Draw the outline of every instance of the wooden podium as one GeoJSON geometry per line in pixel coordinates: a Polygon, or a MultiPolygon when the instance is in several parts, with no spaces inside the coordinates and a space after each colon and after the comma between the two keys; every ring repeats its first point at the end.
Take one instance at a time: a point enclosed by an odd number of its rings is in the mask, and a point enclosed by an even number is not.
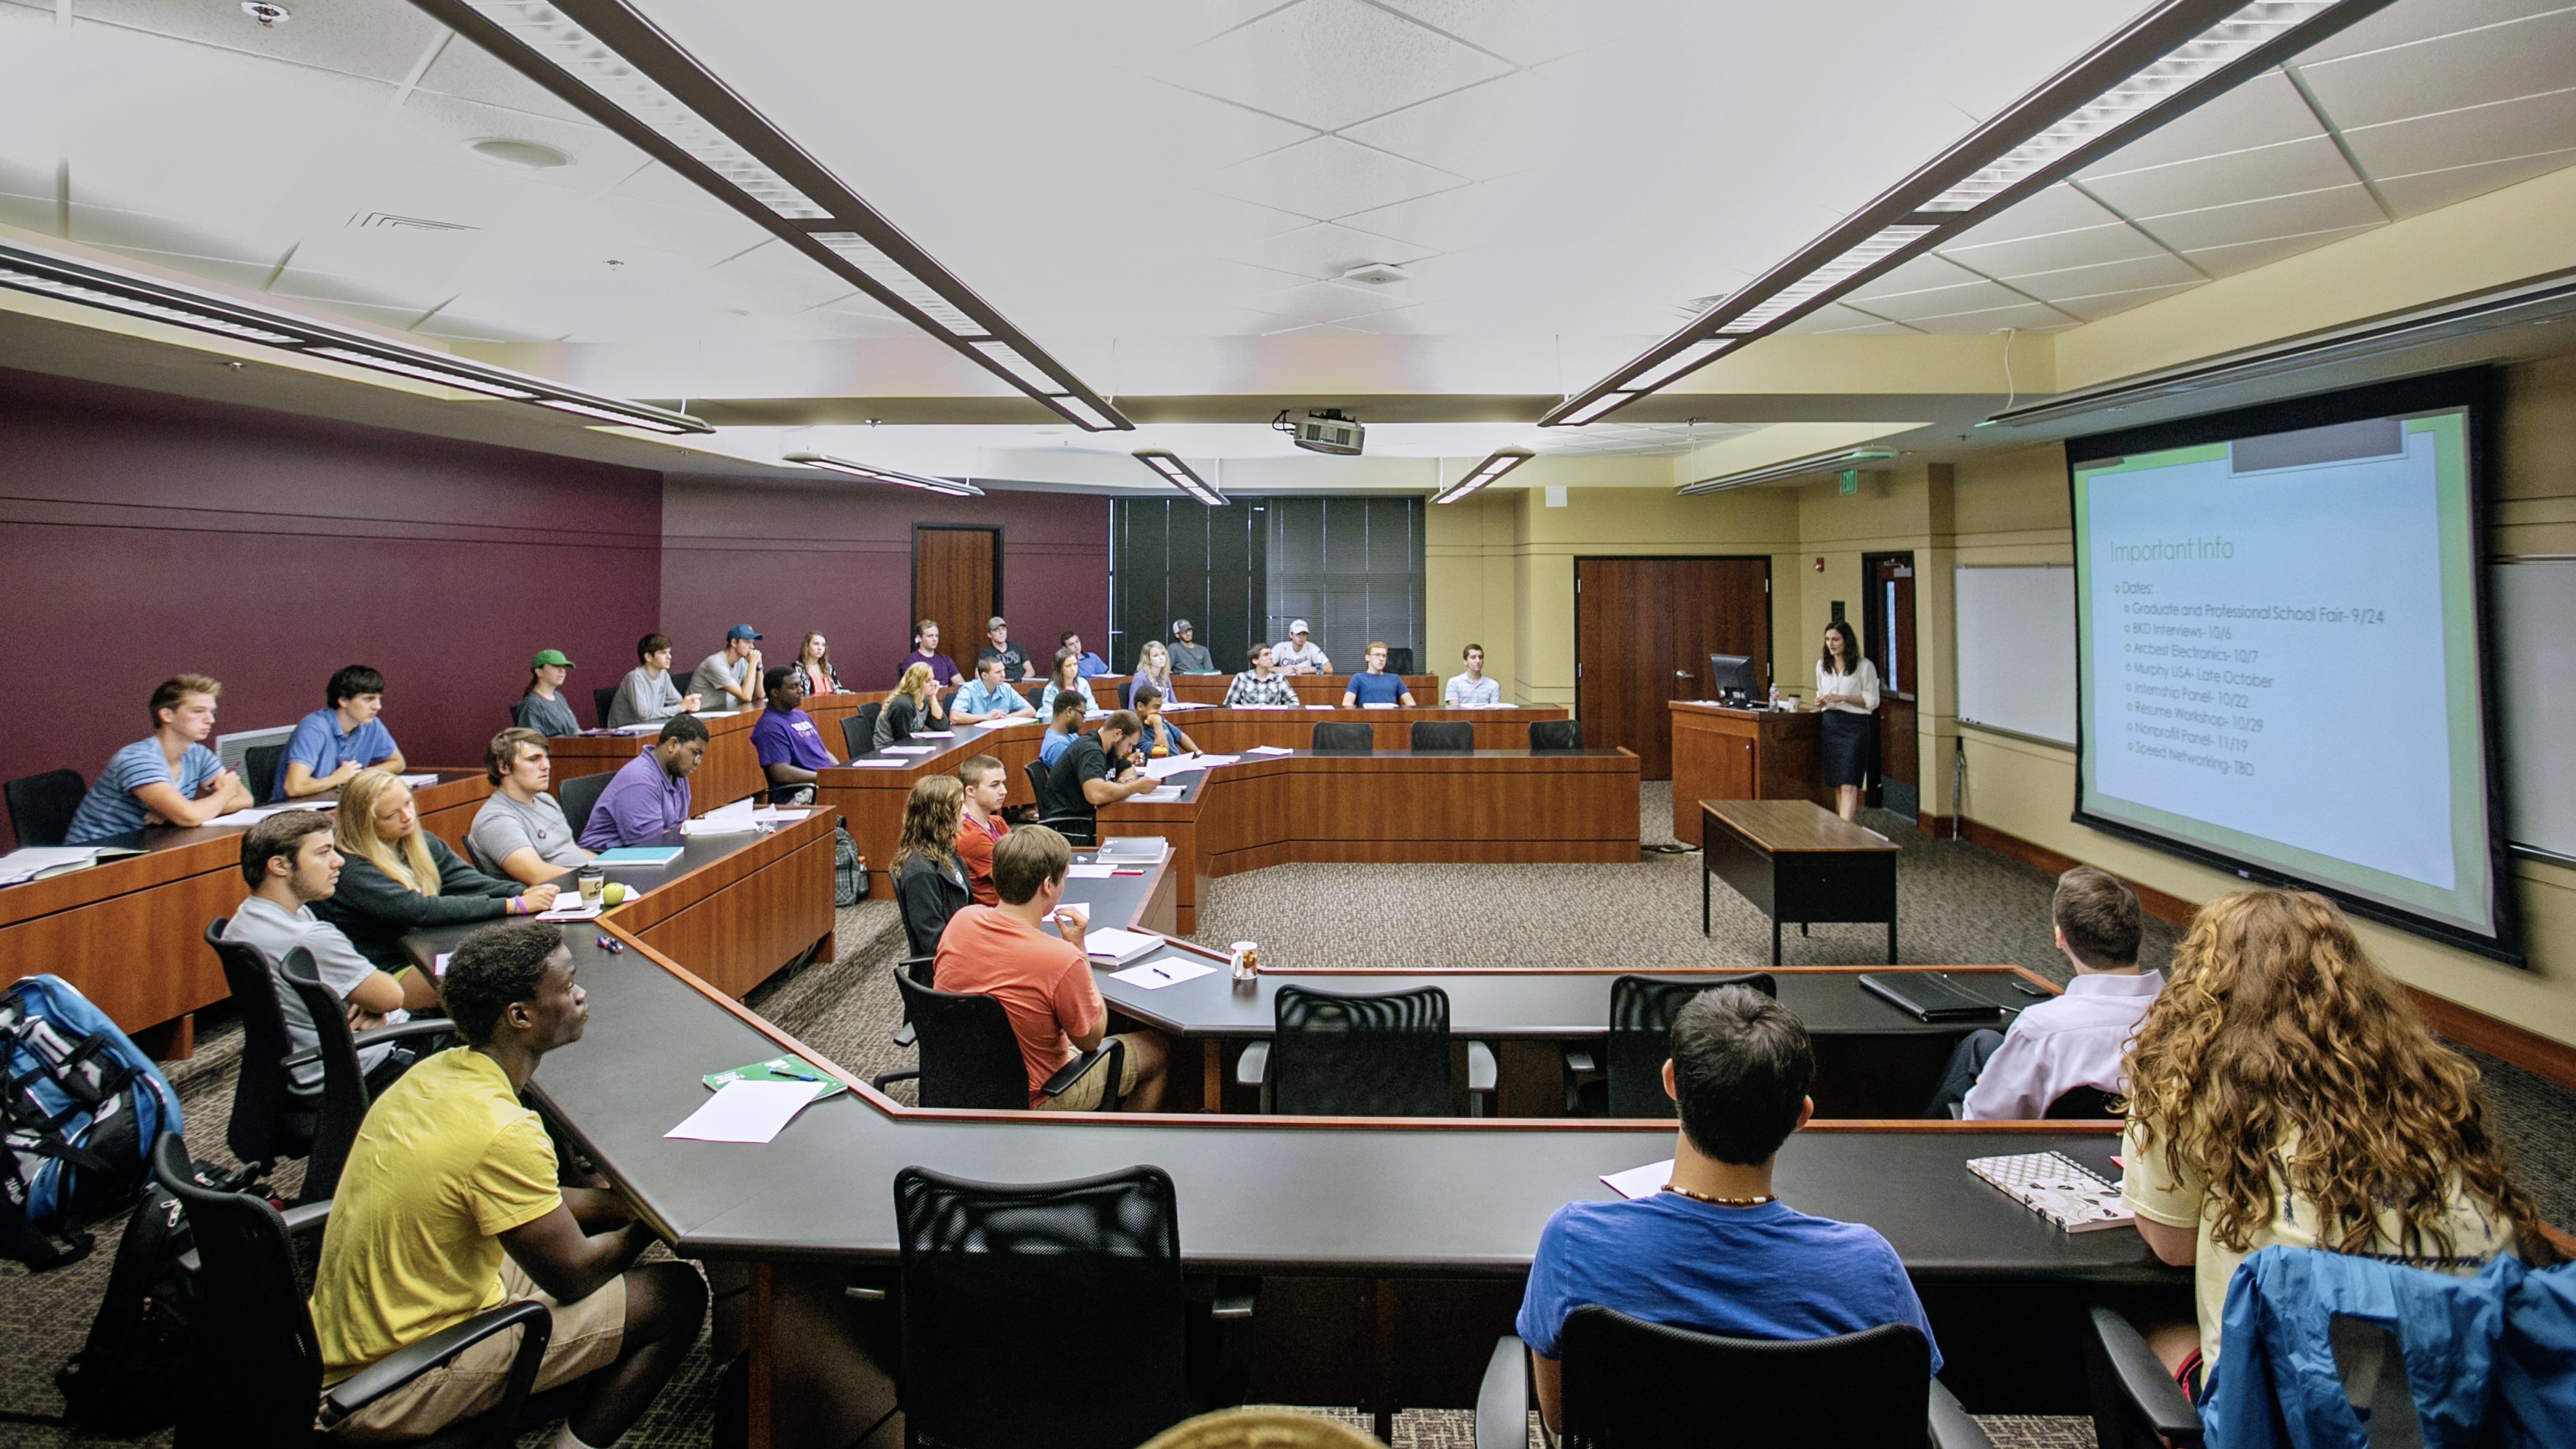
{"type": "Polygon", "coordinates": [[[1684,844],[1701,845],[1701,800],[1809,800],[1832,809],[1833,801],[1821,782],[1819,715],[1811,711],[1792,712],[1742,709],[1682,701],[1670,702],[1673,836],[1684,844]]]}

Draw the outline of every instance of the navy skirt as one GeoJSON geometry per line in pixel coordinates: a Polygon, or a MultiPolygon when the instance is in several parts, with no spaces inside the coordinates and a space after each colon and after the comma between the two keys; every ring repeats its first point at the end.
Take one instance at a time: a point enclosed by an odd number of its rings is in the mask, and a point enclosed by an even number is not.
{"type": "Polygon", "coordinates": [[[1822,712],[1820,723],[1824,784],[1829,787],[1864,785],[1871,766],[1875,733],[1875,716],[1830,709],[1822,712]]]}

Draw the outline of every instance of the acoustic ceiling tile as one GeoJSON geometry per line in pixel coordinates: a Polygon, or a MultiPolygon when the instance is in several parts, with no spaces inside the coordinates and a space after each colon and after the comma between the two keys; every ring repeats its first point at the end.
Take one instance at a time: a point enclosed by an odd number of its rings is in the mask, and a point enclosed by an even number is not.
{"type": "Polygon", "coordinates": [[[2576,6],[2540,15],[2395,48],[2300,67],[2301,73],[2329,116],[2344,130],[2492,101],[2562,89],[2570,85],[2570,57],[2576,57],[2576,6]]]}
{"type": "MultiPolygon", "coordinates": [[[[1983,280],[1978,274],[1944,259],[1936,253],[1928,253],[1913,258],[1866,283],[1847,296],[1846,300],[1863,301],[1977,284],[1983,280]]],[[[1871,307],[1874,312],[1886,309],[1871,307]]]]}
{"type": "Polygon", "coordinates": [[[2023,299],[2014,299],[1995,304],[1909,319],[1917,330],[1938,335],[1972,335],[2009,329],[2021,331],[2043,331],[2056,330],[2075,325],[2074,319],[2053,307],[2023,299]]]}
{"type": "Polygon", "coordinates": [[[563,122],[584,125],[598,124],[572,104],[474,44],[457,39],[444,46],[416,85],[418,91],[447,95],[563,122]]]}
{"type": "Polygon", "coordinates": [[[94,22],[339,73],[386,81],[402,80],[445,28],[408,3],[352,4],[315,3],[291,5],[292,20],[265,28],[245,12],[241,0],[73,0],[75,22],[94,22]]]}
{"type": "Polygon", "coordinates": [[[2207,279],[2175,256],[2161,251],[2152,256],[2011,277],[2013,288],[2048,302],[2144,288],[2197,285],[2207,279]]]}
{"type": "MultiPolygon", "coordinates": [[[[2074,267],[2095,266],[2169,255],[2163,247],[2128,223],[2116,221],[2079,230],[1982,244],[1943,246],[1939,254],[1984,275],[2005,279],[2074,267]]],[[[1968,234],[1973,239],[1981,230],[1968,234]]]]}
{"type": "Polygon", "coordinates": [[[1847,299],[1863,311],[1892,320],[1919,324],[1925,319],[1988,308],[2018,306],[2030,300],[2011,289],[1991,281],[1975,279],[1962,284],[1896,294],[1887,294],[1847,299]]]}
{"type": "Polygon", "coordinates": [[[1334,278],[1353,267],[1372,262],[1403,266],[1434,254],[1431,249],[1408,242],[1331,223],[1318,223],[1262,239],[1229,251],[1230,257],[1247,263],[1316,279],[1334,278]]]}
{"type": "Polygon", "coordinates": [[[1510,64],[1359,0],[1303,0],[1215,37],[1155,67],[1155,74],[1174,83],[1319,129],[1334,130],[1510,71],[1510,64]]]}
{"type": "Polygon", "coordinates": [[[1489,244],[1528,220],[1534,211],[1549,204],[1550,189],[1534,177],[1517,175],[1496,180],[1477,182],[1336,218],[1354,229],[1407,241],[1444,253],[1489,244]]]}
{"type": "Polygon", "coordinates": [[[2186,252],[2227,244],[2384,222],[2385,218],[2359,182],[2343,186],[2140,219],[2140,225],[2173,249],[2186,252]]]}
{"type": "Polygon", "coordinates": [[[2438,3],[2412,0],[2386,7],[2302,53],[2295,62],[2303,66],[2359,54],[2407,46],[2423,40],[2484,28],[2564,8],[2567,0],[2442,0],[2438,3]]]}
{"type": "Polygon", "coordinates": [[[2061,182],[2045,188],[1995,216],[1979,222],[1942,247],[1943,251],[2081,230],[2118,223],[2119,218],[2068,183],[2061,182]]]}
{"type": "Polygon", "coordinates": [[[2191,281],[2106,292],[2092,295],[2052,298],[2051,302],[2058,310],[2068,313],[2083,321],[2093,321],[2204,285],[2204,281],[2195,275],[2191,281]]]}
{"type": "Polygon", "coordinates": [[[1321,220],[1345,220],[1358,213],[1465,185],[1463,178],[1330,136],[1314,139],[1216,172],[1207,185],[1218,193],[1321,220]]]}
{"type": "Polygon", "coordinates": [[[1598,44],[1609,38],[1616,14],[1613,8],[1562,4],[1493,4],[1486,0],[1384,0],[1389,9],[1528,68],[1598,44]]]}
{"type": "Polygon", "coordinates": [[[2317,131],[2305,139],[2224,153],[2123,174],[2088,177],[2084,185],[2100,199],[2129,216],[2145,219],[2180,212],[2348,185],[2358,179],[2330,138],[2317,131]]]}
{"type": "Polygon", "coordinates": [[[2249,240],[2220,243],[2183,252],[2191,262],[2214,277],[2231,276],[2346,239],[2385,223],[2375,222],[2249,240]]]}
{"type": "Polygon", "coordinates": [[[1568,134],[1553,111],[1563,96],[1546,81],[1525,73],[1511,73],[1341,130],[1346,138],[1479,180],[1527,169],[1543,160],[1552,140],[1568,134]]]}
{"type": "Polygon", "coordinates": [[[2539,154],[2382,179],[2378,184],[2382,194],[2401,218],[2437,209],[2576,164],[2576,147],[2539,154]]]}
{"type": "Polygon", "coordinates": [[[2576,145],[2576,87],[2557,91],[2351,129],[2344,136],[2366,172],[2376,179],[2540,154],[2576,145]]]}
{"type": "Polygon", "coordinates": [[[2272,69],[2135,140],[2079,174],[2089,184],[2096,178],[2118,175],[2321,135],[2323,129],[2287,77],[2272,69]]]}

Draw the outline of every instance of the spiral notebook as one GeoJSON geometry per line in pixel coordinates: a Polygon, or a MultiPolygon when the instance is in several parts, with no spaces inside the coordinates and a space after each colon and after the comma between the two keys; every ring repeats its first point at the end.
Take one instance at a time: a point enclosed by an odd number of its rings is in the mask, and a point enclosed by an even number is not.
{"type": "Polygon", "coordinates": [[[2131,1225],[2136,1220],[2123,1201],[2119,1188],[2060,1152],[1976,1158],[1967,1162],[1968,1169],[2064,1232],[2079,1233],[2131,1225]]]}

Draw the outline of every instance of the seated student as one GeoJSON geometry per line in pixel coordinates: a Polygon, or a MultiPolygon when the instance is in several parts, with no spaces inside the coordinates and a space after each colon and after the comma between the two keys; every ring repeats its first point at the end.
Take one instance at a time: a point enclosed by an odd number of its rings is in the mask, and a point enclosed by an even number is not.
{"type": "Polygon", "coordinates": [[[947,727],[947,719],[940,702],[940,690],[928,665],[915,663],[907,667],[895,688],[886,695],[879,710],[871,747],[878,750],[909,740],[916,731],[947,727]]]}
{"type": "Polygon", "coordinates": [[[2056,945],[2075,969],[2063,995],[2027,1006],[2012,1023],[2008,1035],[1980,1029],[1962,1039],[1924,1116],[1941,1118],[1956,1103],[1967,1120],[2036,1119],[2063,1093],[2084,1086],[2115,1094],[2120,1090],[2119,1067],[2127,1042],[2163,984],[2162,973],[2139,971],[2140,911],[2136,896],[2116,877],[2081,865],[2061,875],[2050,905],[2056,945]]]}
{"type": "Polygon", "coordinates": [[[1006,620],[997,614],[989,619],[987,625],[988,644],[978,651],[977,663],[989,658],[1001,660],[1005,682],[1016,684],[1028,677],[1029,658],[1021,646],[1009,640],[1006,620]]]}
{"type": "Polygon", "coordinates": [[[1919,1301],[1896,1251],[1873,1227],[1800,1214],[1772,1193],[1777,1149],[1813,1115],[1811,1039],[1795,1014],[1750,988],[1730,985],[1704,992],[1684,1007],[1672,1026],[1663,1083],[1681,1118],[1670,1182],[1650,1198],[1569,1203],[1550,1216],[1537,1247],[1515,1329],[1532,1353],[1536,1396],[1549,1429],[1558,1429],[1562,1399],[1559,1335],[1573,1308],[1597,1304],[1645,1321],[1720,1336],[1780,1340],[1815,1339],[1904,1323],[1924,1333],[1936,1375],[1943,1360],[1919,1301]]]}
{"type": "Polygon", "coordinates": [[[1097,713],[1101,708],[1094,696],[1088,679],[1081,674],[1081,656],[1071,651],[1060,650],[1053,658],[1047,682],[1038,700],[1038,712],[1051,715],[1056,701],[1060,694],[1070,693],[1079,695],[1088,713],[1097,713]]]}
{"type": "Polygon", "coordinates": [[[470,866],[437,837],[419,827],[411,790],[391,772],[373,768],[353,775],[343,789],[334,821],[334,844],[346,861],[334,895],[315,903],[315,914],[339,927],[365,957],[391,973],[412,968],[402,942],[404,935],[426,928],[538,913],[551,908],[558,888],[548,884],[526,886],[488,876],[470,866]]]}
{"type": "Polygon", "coordinates": [[[155,733],[115,751],[85,796],[66,830],[65,845],[93,844],[138,832],[148,825],[197,826],[255,803],[251,789],[202,743],[212,735],[220,683],[203,675],[181,674],[164,681],[155,689],[148,706],[155,733]]]}
{"type": "Polygon", "coordinates": [[[913,638],[914,648],[898,662],[899,671],[907,671],[912,664],[924,665],[935,688],[953,688],[963,686],[964,680],[953,660],[938,650],[940,627],[934,620],[924,619],[917,622],[913,638]]]}
{"type": "Polygon", "coordinates": [[[1038,753],[1039,762],[1051,768],[1077,735],[1087,710],[1087,701],[1081,695],[1068,691],[1056,698],[1049,710],[1050,722],[1040,741],[1038,753]]]}
{"type": "Polygon", "coordinates": [[[580,837],[581,846],[594,851],[662,843],[666,836],[677,832],[690,813],[689,775],[700,765],[709,738],[705,726],[692,715],[678,715],[665,722],[654,745],[620,768],[598,797],[580,837]]]}
{"type": "Polygon", "coordinates": [[[2477,1090],[2478,1069],[2433,1038],[2396,982],[2371,961],[2338,908],[2315,894],[2259,889],[2227,894],[2203,906],[2173,954],[2169,985],[2149,1005],[2122,1066],[2130,1105],[2122,1149],[2124,1199],[2149,1247],[2164,1263],[2195,1268],[2198,1325],[2150,1329],[2147,1339],[2193,1396],[2219,1357],[2222,1308],[2232,1272],[2254,1250],[2276,1244],[2372,1256],[2386,1261],[2468,1276],[2507,1247],[2537,1265],[2555,1257],[2477,1090]]]}
{"type": "Polygon", "coordinates": [[[1005,681],[1003,661],[1000,656],[988,652],[978,658],[976,678],[968,682],[956,695],[949,711],[950,721],[960,725],[1035,716],[1035,708],[1024,695],[1005,681]]]}
{"type": "Polygon", "coordinates": [[[700,697],[694,693],[683,695],[671,678],[673,644],[664,634],[654,633],[641,637],[637,647],[639,666],[624,675],[603,727],[618,728],[657,721],[700,708],[700,697]]]}
{"type": "MultiPolygon", "coordinates": [[[[318,918],[308,906],[334,895],[344,861],[332,843],[332,821],[319,811],[289,810],[266,818],[244,831],[240,865],[251,892],[225,924],[223,939],[253,946],[276,974],[298,946],[308,951],[321,984],[343,1003],[350,1028],[360,1032],[407,1019],[407,1012],[437,1005],[436,989],[416,968],[390,975],[360,954],[343,932],[318,918]]],[[[291,1056],[319,1048],[319,1034],[301,996],[278,974],[276,989],[291,1056]]],[[[358,1057],[371,1094],[380,1094],[414,1060],[411,1052],[391,1042],[363,1048],[358,1057]]],[[[319,1057],[288,1069],[294,1091],[318,1099],[325,1074],[319,1057]]]]}
{"type": "Polygon", "coordinates": [[[1451,707],[1498,706],[1501,702],[1498,681],[1484,677],[1484,652],[1481,645],[1470,643],[1463,652],[1464,671],[1447,681],[1444,692],[1444,704],[1451,707]]]}
{"type": "Polygon", "coordinates": [[[1171,626],[1172,641],[1167,650],[1172,671],[1180,673],[1211,674],[1218,672],[1208,647],[1194,642],[1194,626],[1188,619],[1176,619],[1171,626]]]}
{"type": "Polygon", "coordinates": [[[956,847],[965,788],[957,776],[941,774],[917,779],[908,795],[901,833],[889,868],[912,956],[933,953],[951,916],[971,902],[970,890],[956,847]]]}
{"type": "Polygon", "coordinates": [[[1086,680],[1108,674],[1109,668],[1105,660],[1099,654],[1085,651],[1079,633],[1068,631],[1060,635],[1058,653],[1072,653],[1078,660],[1077,676],[1086,680]]]}
{"type": "Polygon", "coordinates": [[[801,638],[798,654],[791,666],[795,673],[801,694],[806,697],[844,692],[836,671],[828,659],[828,646],[826,638],[821,632],[809,631],[801,638]]]}
{"type": "Polygon", "coordinates": [[[1292,675],[1321,674],[1331,672],[1331,662],[1319,646],[1309,642],[1307,621],[1301,618],[1292,620],[1289,639],[1279,643],[1274,649],[1274,659],[1279,668],[1292,675]]]}
{"type": "Polygon", "coordinates": [[[549,790],[552,768],[547,738],[532,729],[514,728],[498,732],[487,748],[485,770],[495,789],[476,813],[465,840],[474,864],[487,874],[506,877],[530,885],[545,884],[591,860],[593,853],[577,843],[558,799],[549,790]]]}
{"type": "Polygon", "coordinates": [[[1093,732],[1073,736],[1050,768],[1050,787],[1058,811],[1092,820],[1099,806],[1115,803],[1156,787],[1158,783],[1138,770],[1130,757],[1141,737],[1139,721],[1131,711],[1116,711],[1108,715],[1093,732]]]}
{"type": "Polygon", "coordinates": [[[1160,691],[1151,686],[1140,686],[1131,692],[1132,712],[1138,716],[1143,753],[1150,759],[1201,753],[1194,741],[1162,714],[1163,697],[1160,691]]]}
{"type": "Polygon", "coordinates": [[[991,879],[993,849],[1012,831],[1003,817],[1010,777],[998,759],[980,754],[961,763],[957,773],[964,790],[954,850],[974,903],[990,906],[998,902],[991,879]]]}
{"type": "Polygon", "coordinates": [[[761,702],[760,682],[764,668],[758,642],[765,636],[747,624],[737,624],[728,631],[724,648],[701,661],[692,676],[691,689],[701,701],[699,709],[712,712],[727,712],[755,706],[761,702]]]}
{"type": "Polygon", "coordinates": [[[1302,703],[1289,679],[1274,669],[1274,648],[1264,643],[1252,646],[1248,653],[1248,671],[1234,675],[1223,703],[1225,707],[1297,707],[1302,703]]]}
{"type": "Polygon", "coordinates": [[[283,750],[275,799],[293,799],[320,795],[346,784],[361,769],[381,766],[394,776],[405,772],[405,759],[379,718],[385,681],[379,672],[365,665],[350,665],[335,672],[326,689],[327,706],[300,719],[283,750]]]}
{"type": "Polygon", "coordinates": [[[798,681],[799,671],[792,666],[776,666],[765,671],[766,708],[750,730],[757,758],[772,789],[772,801],[777,804],[780,787],[808,787],[792,792],[795,803],[808,803],[820,771],[836,766],[812,719],[799,708],[804,694],[798,681]]]}
{"type": "MultiPolygon", "coordinates": [[[[1001,1001],[1011,1021],[1027,1070],[1031,1108],[1082,1112],[1098,1107],[1105,1082],[1098,1071],[1055,1099],[1041,1098],[1040,1088],[1079,1053],[1097,1049],[1103,1040],[1108,1016],[1083,949],[1084,923],[1075,913],[1059,911],[1071,850],[1063,836],[1041,825],[1012,832],[994,850],[993,877],[998,905],[970,905],[956,913],[941,936],[934,966],[934,986],[941,991],[990,995],[1001,1001]],[[1045,934],[1040,928],[1052,920],[1062,939],[1045,934]]],[[[1119,1085],[1122,1111],[1157,1111],[1163,1094],[1168,1042],[1160,1033],[1142,1030],[1118,1036],[1124,1050],[1119,1085]]]]}
{"type": "Polygon", "coordinates": [[[1173,672],[1168,651],[1161,642],[1148,640],[1139,651],[1138,664],[1129,684],[1129,707],[1133,707],[1134,691],[1149,686],[1155,688],[1167,699],[1173,697],[1171,678],[1173,672]]]}
{"type": "MultiPolygon", "coordinates": [[[[455,951],[442,985],[447,1011],[467,1045],[428,1056],[372,1104],[354,1143],[325,1228],[310,1304],[326,1388],[402,1349],[506,1302],[535,1300],[551,1311],[552,1330],[534,1386],[537,1392],[587,1379],[554,1449],[609,1446],[641,1417],[693,1348],[708,1300],[696,1268],[676,1261],[633,1267],[655,1234],[613,1189],[558,1186],[559,1163],[544,1124],[520,1097],[545,1055],[581,1039],[587,1010],[571,956],[555,926],[524,923],[475,931],[455,951]]],[[[508,1332],[486,1340],[328,1429],[354,1443],[420,1439],[498,1404],[520,1336],[508,1332]]]]}
{"type": "Polygon", "coordinates": [[[577,736],[582,730],[570,705],[560,693],[572,664],[560,650],[544,649],[532,657],[530,681],[512,712],[513,725],[550,737],[577,736]]]}
{"type": "Polygon", "coordinates": [[[1342,708],[1349,708],[1373,705],[1400,705],[1406,708],[1416,708],[1416,703],[1402,677],[1385,673],[1389,650],[1383,642],[1371,641],[1365,650],[1363,671],[1350,676],[1342,700],[1342,708]]]}

